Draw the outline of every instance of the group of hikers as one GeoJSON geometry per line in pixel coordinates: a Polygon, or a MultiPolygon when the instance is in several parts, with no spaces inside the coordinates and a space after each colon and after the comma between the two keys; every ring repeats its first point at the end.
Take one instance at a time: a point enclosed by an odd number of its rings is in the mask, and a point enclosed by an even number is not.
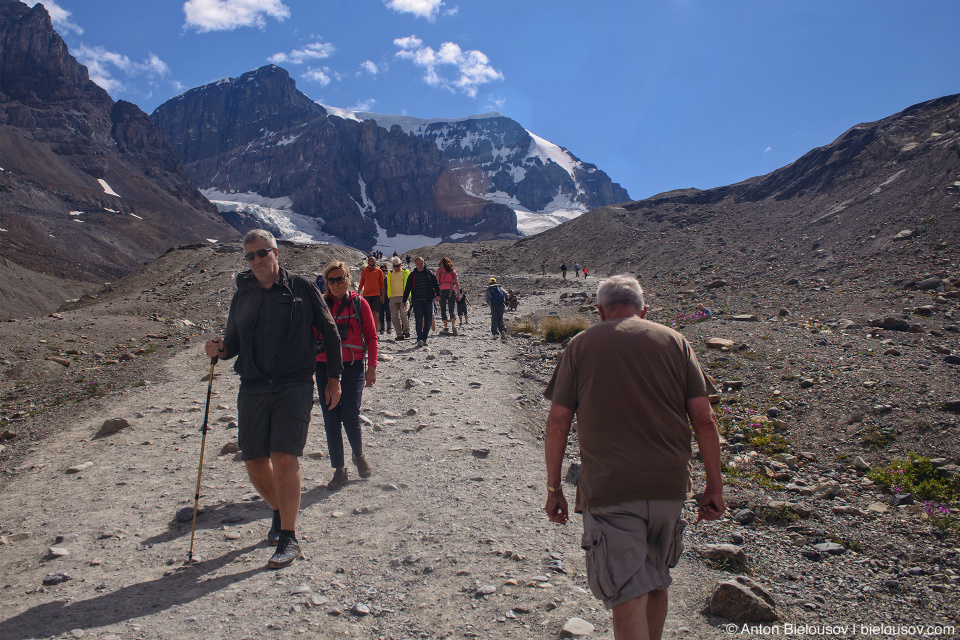
{"type": "MultiPolygon", "coordinates": [[[[587,277],[588,273],[586,265],[581,266],[578,262],[574,262],[574,269],[577,278],[580,278],[581,269],[585,280],[587,277]]],[[[568,268],[565,261],[562,261],[560,265],[561,278],[566,279],[568,268]]],[[[547,262],[545,259],[541,264],[541,275],[546,276],[547,268],[547,262]]]]}
{"type": "MultiPolygon", "coordinates": [[[[597,308],[602,322],[578,334],[564,350],[544,394],[551,402],[544,444],[546,467],[546,513],[550,520],[565,525],[569,509],[559,479],[573,417],[577,417],[581,463],[575,509],[583,514],[587,575],[592,592],[612,610],[616,639],[660,638],[667,611],[667,589],[682,549],[683,507],[690,481],[690,418],[706,473],[706,487],[700,497],[698,519],[716,520],[724,514],[717,422],[707,396],[715,392],[684,336],[667,327],[647,321],[643,291],[635,277],[611,276],[597,288],[597,308]]],[[[212,359],[237,359],[234,368],[241,380],[238,395],[238,442],[251,484],[274,512],[266,542],[276,547],[266,566],[276,569],[291,565],[301,554],[296,528],[301,496],[300,458],[306,442],[316,383],[333,473],[328,490],[341,489],[348,480],[342,432],[346,433],[358,476],[368,478],[374,471],[364,455],[359,418],[363,389],[377,383],[379,314],[388,300],[397,341],[408,337],[407,304],[411,305],[419,347],[426,344],[435,302],[440,304],[442,323],[457,335],[454,306],[465,298],[458,275],[446,256],[435,273],[417,256],[413,271],[404,268],[398,255],[391,258],[392,268],[385,275],[371,255],[354,292],[349,268],[341,261],[330,262],[322,272],[323,293],[314,281],[281,268],[276,241],[269,232],[254,229],[243,238],[244,259],[250,268],[238,274],[224,334],[206,341],[205,354],[212,359]]],[[[484,297],[491,309],[491,334],[501,338],[506,335],[503,316],[508,294],[490,277],[484,297]]]]}

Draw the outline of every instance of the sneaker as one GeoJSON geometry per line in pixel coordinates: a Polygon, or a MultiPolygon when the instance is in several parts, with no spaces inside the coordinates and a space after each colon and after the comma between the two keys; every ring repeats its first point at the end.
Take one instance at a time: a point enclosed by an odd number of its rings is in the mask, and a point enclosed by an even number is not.
{"type": "Polygon", "coordinates": [[[453,327],[452,331],[452,335],[454,336],[458,336],[458,331],[456,327],[453,327]]]}
{"type": "Polygon", "coordinates": [[[359,476],[362,478],[369,478],[372,474],[372,470],[370,466],[363,455],[359,456],[355,456],[352,458],[353,462],[357,468],[359,476]]]}
{"type": "Polygon", "coordinates": [[[424,341],[418,339],[417,342],[416,346],[419,348],[424,346],[424,341]]]}
{"type": "Polygon", "coordinates": [[[326,486],[329,491],[336,491],[343,487],[348,482],[348,474],[345,466],[340,468],[336,469],[333,477],[330,482],[326,486]]]}
{"type": "Polygon", "coordinates": [[[293,563],[300,555],[300,547],[298,542],[287,536],[281,535],[276,551],[267,564],[268,568],[275,569],[286,567],[293,563]]]}

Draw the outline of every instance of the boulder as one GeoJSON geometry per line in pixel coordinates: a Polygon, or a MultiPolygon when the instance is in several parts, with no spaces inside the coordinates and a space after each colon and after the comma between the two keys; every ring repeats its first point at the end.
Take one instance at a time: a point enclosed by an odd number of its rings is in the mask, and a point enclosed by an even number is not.
{"type": "Polygon", "coordinates": [[[771,594],[758,584],[752,580],[743,576],[738,576],[730,580],[720,582],[709,597],[702,613],[722,617],[740,624],[748,622],[771,622],[778,619],[775,602],[771,594]]]}
{"type": "Polygon", "coordinates": [[[105,421],[96,435],[101,437],[118,432],[130,426],[130,423],[124,418],[113,418],[105,421]]]}
{"type": "Polygon", "coordinates": [[[731,340],[719,338],[715,338],[711,337],[705,339],[705,345],[709,348],[715,349],[728,348],[732,348],[735,344],[735,342],[731,340]]]}
{"type": "Polygon", "coordinates": [[[746,555],[742,548],[731,544],[708,544],[697,548],[697,553],[708,560],[724,562],[729,566],[730,570],[737,572],[747,571],[749,567],[746,555]]]}

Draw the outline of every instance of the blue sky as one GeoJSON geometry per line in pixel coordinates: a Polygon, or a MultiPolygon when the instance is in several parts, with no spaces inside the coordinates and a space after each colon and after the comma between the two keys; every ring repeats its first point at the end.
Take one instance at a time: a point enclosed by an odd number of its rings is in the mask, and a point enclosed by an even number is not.
{"type": "Polygon", "coordinates": [[[921,101],[960,92],[960,58],[955,25],[960,24],[960,2],[914,0],[781,1],[647,0],[575,2],[567,0],[348,0],[58,0],[44,3],[70,49],[114,99],[130,100],[148,113],[181,91],[274,62],[288,70],[302,92],[319,102],[338,107],[428,118],[455,117],[495,110],[601,168],[638,199],[676,188],[710,188],[765,174],[830,141],[858,123],[880,119],[921,101]]]}

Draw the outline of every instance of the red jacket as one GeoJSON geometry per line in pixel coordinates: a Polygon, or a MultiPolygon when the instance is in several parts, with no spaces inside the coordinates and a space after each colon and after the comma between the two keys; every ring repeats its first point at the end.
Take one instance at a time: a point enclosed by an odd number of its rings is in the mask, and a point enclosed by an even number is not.
{"type": "MultiPolygon", "coordinates": [[[[325,294],[324,299],[338,327],[347,326],[346,338],[341,339],[343,364],[348,364],[358,360],[362,361],[364,353],[364,338],[366,342],[367,366],[371,368],[377,366],[378,350],[378,337],[374,317],[368,302],[356,292],[349,291],[340,302],[336,302],[331,296],[325,294]],[[355,314],[354,298],[359,300],[363,332],[355,314]]],[[[326,352],[320,352],[315,359],[320,362],[326,362],[326,352]]]]}

